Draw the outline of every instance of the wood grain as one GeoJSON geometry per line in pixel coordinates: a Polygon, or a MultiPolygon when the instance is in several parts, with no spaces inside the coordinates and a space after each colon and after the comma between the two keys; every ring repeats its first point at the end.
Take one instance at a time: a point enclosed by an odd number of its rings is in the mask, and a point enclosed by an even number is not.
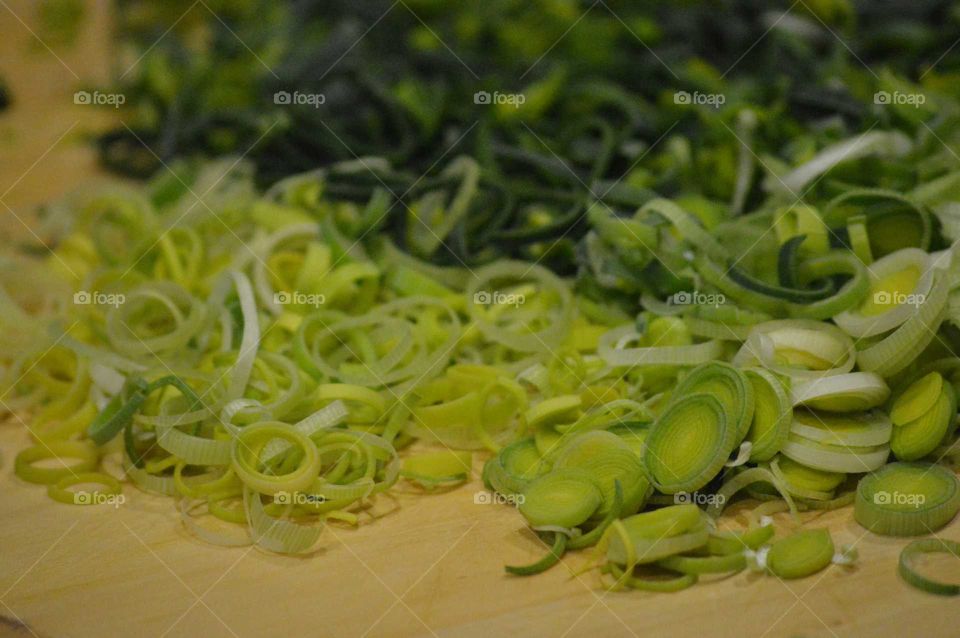
{"type": "MultiPolygon", "coordinates": [[[[736,636],[898,636],[953,637],[960,635],[960,607],[955,600],[926,595],[903,584],[896,576],[896,561],[903,542],[867,535],[854,523],[849,509],[820,516],[812,525],[829,526],[837,543],[856,543],[862,560],[854,570],[832,567],[818,575],[794,582],[747,574],[702,584],[678,594],[604,593],[593,573],[571,576],[589,557],[580,553],[544,575],[526,579],[505,576],[502,565],[529,562],[545,550],[509,506],[473,503],[480,486],[476,481],[444,494],[425,496],[402,486],[392,498],[380,498],[373,515],[366,515],[358,529],[331,527],[324,533],[322,550],[308,558],[275,557],[256,550],[214,548],[188,535],[170,501],[125,488],[127,502],[120,507],[79,508],[53,503],[42,490],[12,477],[13,456],[30,442],[22,425],[12,417],[0,426],[0,636],[86,637],[115,636],[502,636],[736,636]]],[[[30,209],[100,174],[82,135],[120,116],[71,104],[80,79],[103,79],[110,68],[106,3],[91,3],[91,20],[77,49],[52,52],[36,45],[29,31],[9,10],[30,25],[32,3],[6,1],[10,10],[0,4],[0,68],[15,92],[16,106],[0,118],[0,199],[16,211],[22,222],[0,206],[0,233],[27,232],[30,209]]],[[[954,522],[941,536],[960,540],[960,522],[954,522]]]]}

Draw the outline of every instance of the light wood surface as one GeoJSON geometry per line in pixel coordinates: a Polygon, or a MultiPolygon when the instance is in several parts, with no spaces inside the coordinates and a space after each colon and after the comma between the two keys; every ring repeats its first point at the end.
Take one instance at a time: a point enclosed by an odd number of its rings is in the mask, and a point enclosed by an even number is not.
{"type": "MultiPolygon", "coordinates": [[[[322,550],[308,558],[282,558],[246,548],[228,549],[207,545],[186,533],[171,502],[125,487],[126,503],[119,507],[74,507],[53,503],[42,488],[21,482],[12,476],[13,456],[30,442],[22,425],[13,417],[0,425],[0,636],[84,637],[117,636],[597,636],[668,637],[733,636],[922,636],[926,638],[960,636],[960,606],[956,600],[926,595],[903,584],[896,575],[897,556],[905,542],[863,534],[848,509],[820,516],[811,525],[829,526],[837,543],[856,543],[862,562],[853,570],[835,568],[793,583],[751,574],[701,584],[677,594],[605,593],[593,573],[570,576],[588,560],[581,552],[544,575],[525,579],[505,576],[502,565],[527,563],[545,551],[510,506],[473,503],[479,481],[443,494],[425,496],[401,484],[391,498],[382,498],[358,528],[332,527],[324,533],[322,550]]],[[[30,35],[33,2],[0,1],[0,71],[12,86],[17,106],[0,117],[0,194],[0,237],[29,232],[30,209],[98,175],[92,152],[83,145],[84,135],[119,116],[72,104],[72,94],[83,80],[104,79],[110,69],[105,3],[90,3],[92,18],[77,48],[49,52],[30,35]]],[[[960,521],[941,532],[944,538],[960,539],[960,521]]]]}

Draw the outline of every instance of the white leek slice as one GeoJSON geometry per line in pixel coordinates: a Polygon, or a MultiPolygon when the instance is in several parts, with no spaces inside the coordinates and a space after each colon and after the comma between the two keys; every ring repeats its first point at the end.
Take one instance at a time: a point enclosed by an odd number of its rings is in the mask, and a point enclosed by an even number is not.
{"type": "Polygon", "coordinates": [[[849,373],[856,362],[854,343],[850,336],[831,324],[813,320],[795,319],[772,321],[756,325],[734,359],[732,364],[743,367],[760,365],[773,372],[796,379],[809,379],[849,373]]]}
{"type": "Polygon", "coordinates": [[[796,410],[790,431],[799,436],[825,445],[858,447],[884,445],[890,442],[892,430],[892,423],[885,413],[878,411],[856,415],[816,413],[802,410],[796,410]]]}
{"type": "Polygon", "coordinates": [[[796,382],[791,389],[791,395],[794,405],[804,405],[811,408],[840,412],[859,412],[876,407],[884,403],[890,397],[890,389],[882,377],[871,372],[853,372],[845,374],[825,377],[796,382]]]}
{"type": "Polygon", "coordinates": [[[861,447],[824,445],[792,433],[781,450],[783,455],[803,465],[830,472],[847,473],[864,473],[878,469],[885,464],[890,454],[890,446],[886,445],[861,447]]]}
{"type": "Polygon", "coordinates": [[[929,293],[933,282],[934,271],[929,253],[917,248],[906,248],[885,256],[870,266],[868,270],[871,284],[870,294],[859,308],[846,311],[833,318],[836,324],[853,337],[864,338],[882,334],[899,326],[917,312],[917,307],[929,293]]]}

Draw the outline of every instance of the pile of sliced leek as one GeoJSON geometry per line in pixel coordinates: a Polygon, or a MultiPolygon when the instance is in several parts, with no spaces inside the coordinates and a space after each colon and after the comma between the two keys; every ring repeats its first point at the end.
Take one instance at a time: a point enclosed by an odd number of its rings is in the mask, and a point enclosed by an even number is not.
{"type": "Polygon", "coordinates": [[[884,191],[859,192],[818,205],[785,206],[774,197],[757,212],[711,229],[675,202],[657,198],[640,208],[634,220],[657,244],[657,254],[678,288],[672,302],[644,294],[641,313],[591,294],[539,264],[503,260],[475,267],[429,265],[403,252],[385,236],[354,242],[342,230],[350,220],[381,213],[382,203],[327,202],[323,171],[290,178],[260,194],[248,176],[211,165],[192,177],[201,197],[161,180],[144,189],[114,188],[81,192],[60,205],[66,219],[49,256],[31,267],[53,286],[39,307],[14,280],[3,280],[6,315],[22,325],[33,311],[37,324],[3,354],[3,408],[21,415],[34,443],[16,457],[15,473],[25,481],[45,485],[55,500],[89,506],[121,494],[125,483],[175,500],[186,529],[205,541],[229,546],[251,544],[280,553],[307,553],[319,544],[324,524],[357,525],[373,520],[376,498],[402,479],[427,493],[454,488],[473,476],[473,454],[485,455],[482,477],[486,487],[514,506],[545,544],[542,559],[506,569],[517,576],[538,573],[561,561],[567,551],[594,547],[595,565],[609,586],[673,592],[703,577],[751,568],[783,578],[801,577],[852,558],[821,529],[776,536],[771,516],[852,506],[856,520],[875,533],[901,535],[933,534],[960,510],[960,492],[953,469],[960,362],[952,353],[959,279],[952,252],[931,229],[930,205],[884,191]],[[749,525],[738,528],[724,510],[736,497],[754,503],[749,525]],[[739,235],[756,239],[761,255],[734,253],[739,235]]]}

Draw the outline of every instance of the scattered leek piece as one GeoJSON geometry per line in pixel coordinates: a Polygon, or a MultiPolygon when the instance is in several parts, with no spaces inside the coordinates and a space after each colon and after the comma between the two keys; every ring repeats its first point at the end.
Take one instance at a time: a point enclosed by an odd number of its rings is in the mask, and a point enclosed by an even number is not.
{"type": "Polygon", "coordinates": [[[859,524],[877,534],[895,536],[914,536],[933,533],[947,525],[960,510],[960,482],[954,474],[942,466],[924,463],[892,463],[861,479],[857,491],[854,515],[859,524]]]}
{"type": "Polygon", "coordinates": [[[813,529],[800,531],[774,543],[770,548],[766,556],[766,566],[769,571],[778,577],[786,579],[801,578],[819,572],[830,564],[834,556],[834,545],[828,529],[813,529]]]}
{"type": "Polygon", "coordinates": [[[459,452],[447,450],[416,455],[406,457],[402,462],[400,474],[404,478],[428,487],[461,483],[469,479],[472,463],[472,455],[468,452],[459,452]]]}
{"type": "Polygon", "coordinates": [[[960,543],[943,539],[932,538],[916,540],[907,545],[901,552],[899,560],[899,573],[904,580],[913,586],[926,592],[939,595],[952,596],[960,595],[960,584],[946,583],[940,582],[923,575],[916,568],[914,563],[921,555],[936,553],[946,553],[955,558],[960,558],[960,543]]]}

